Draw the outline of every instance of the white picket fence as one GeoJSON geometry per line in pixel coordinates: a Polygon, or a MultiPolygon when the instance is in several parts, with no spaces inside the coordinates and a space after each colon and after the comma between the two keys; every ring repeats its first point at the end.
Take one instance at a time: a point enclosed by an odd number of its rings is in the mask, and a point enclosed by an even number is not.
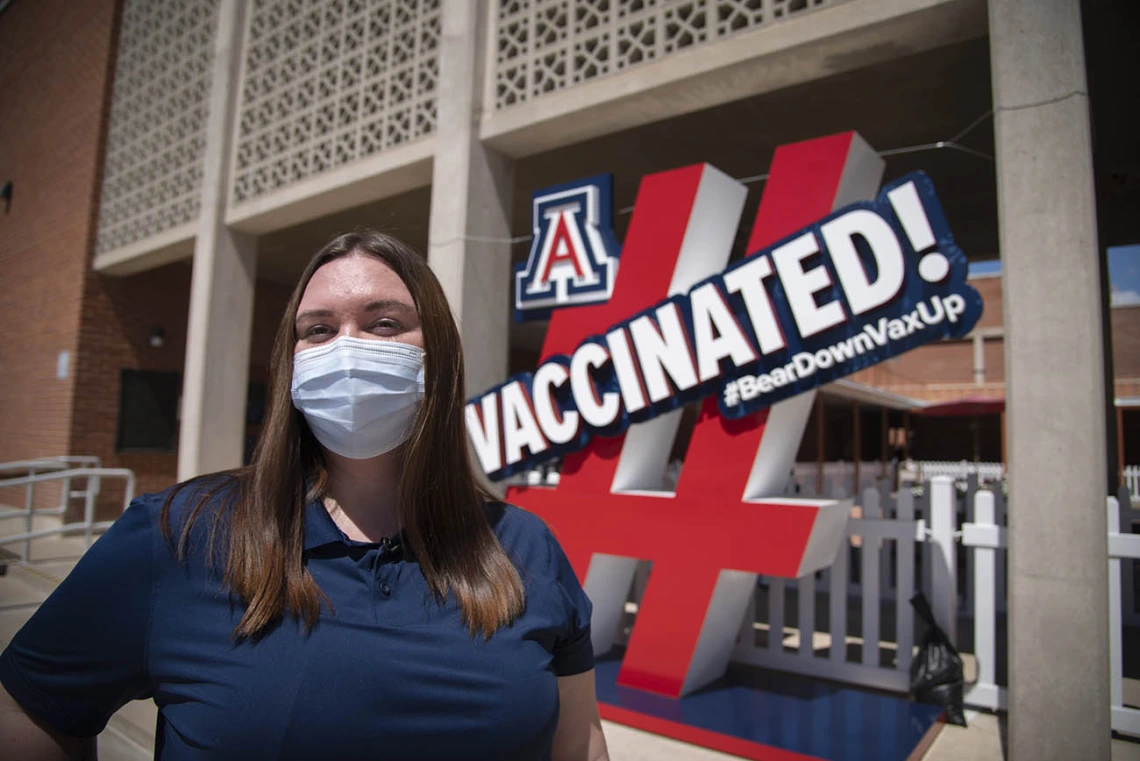
{"type": "Polygon", "coordinates": [[[913,613],[908,603],[894,606],[895,658],[884,665],[880,649],[882,614],[880,587],[882,579],[880,560],[889,541],[897,548],[897,586],[904,589],[915,588],[915,543],[926,534],[924,522],[915,517],[913,496],[905,492],[896,518],[866,517],[848,522],[848,538],[858,537],[860,548],[854,548],[850,542],[843,543],[832,567],[817,580],[814,574],[793,581],[772,577],[763,577],[752,615],[747,616],[734,655],[734,661],[815,677],[838,680],[880,689],[906,692],[913,642],[913,613]],[[849,634],[849,572],[853,552],[859,552],[861,605],[857,631],[849,634]],[[822,637],[817,632],[817,590],[827,594],[827,625],[822,637]],[[795,594],[796,621],[792,627],[786,627],[789,590],[795,594]],[[786,647],[787,628],[794,628],[799,641],[794,648],[786,647]],[[852,659],[849,649],[852,645],[858,648],[858,656],[852,659]],[[826,657],[816,657],[816,649],[826,649],[826,657]]]}
{"type": "Polygon", "coordinates": [[[1004,480],[1005,474],[1005,466],[999,462],[975,462],[962,460],[960,461],[915,461],[918,481],[925,482],[937,476],[949,476],[954,479],[961,481],[972,475],[977,476],[979,481],[985,483],[1004,480]]]}
{"type": "Polygon", "coordinates": [[[1140,465],[1129,465],[1124,468],[1122,473],[1124,485],[1129,489],[1132,502],[1140,501],[1140,465]]]}
{"type": "Polygon", "coordinates": [[[925,591],[941,627],[954,639],[959,607],[956,532],[959,526],[960,499],[953,479],[943,475],[917,492],[905,488],[894,499],[886,479],[862,495],[862,517],[848,521],[848,542],[841,545],[839,556],[828,571],[791,581],[773,577],[762,577],[753,614],[746,618],[734,655],[736,661],[783,671],[904,693],[909,690],[909,672],[915,640],[914,614],[908,600],[919,588],[925,591]]]}
{"type": "Polygon", "coordinates": [[[1136,512],[1131,505],[1133,493],[1128,485],[1122,485],[1117,499],[1108,499],[1109,608],[1110,662],[1110,691],[1111,721],[1113,730],[1135,736],[1140,736],[1140,709],[1125,706],[1123,700],[1123,627],[1126,622],[1125,612],[1135,614],[1135,600],[1132,595],[1133,563],[1140,558],[1140,535],[1132,533],[1132,520],[1136,512]]]}
{"type": "MultiPolygon", "coordinates": [[[[795,580],[764,577],[759,585],[754,612],[745,619],[733,660],[777,670],[903,693],[909,690],[909,672],[915,640],[915,623],[909,597],[920,589],[929,597],[937,621],[963,653],[974,656],[977,674],[964,695],[966,706],[994,711],[1005,709],[1007,698],[1000,667],[1005,661],[1004,638],[999,638],[999,618],[1005,610],[1005,555],[1007,540],[1004,491],[978,488],[976,473],[969,475],[964,489],[949,475],[938,476],[914,492],[904,489],[890,508],[882,489],[863,495],[863,517],[849,521],[847,533],[852,542],[845,543],[830,571],[795,580]],[[969,622],[971,630],[957,632],[958,622],[969,622]],[[858,618],[849,621],[849,607],[858,607],[858,618]],[[849,579],[849,570],[858,570],[858,584],[849,579]],[[966,558],[965,568],[958,569],[959,554],[966,558]]],[[[1140,509],[1134,508],[1129,487],[1123,485],[1117,498],[1107,499],[1108,521],[1112,730],[1140,737],[1140,709],[1123,705],[1123,625],[1138,625],[1131,564],[1140,560],[1140,534],[1131,533],[1134,520],[1140,522],[1140,509]]]]}
{"type": "Polygon", "coordinates": [[[790,496],[823,496],[836,499],[846,499],[869,488],[874,488],[879,480],[885,478],[893,483],[895,478],[895,464],[891,462],[875,461],[860,461],[858,471],[859,485],[855,488],[856,468],[854,462],[840,461],[830,461],[822,464],[823,485],[820,491],[819,484],[820,464],[815,462],[797,462],[794,466],[784,493],[790,496]]]}
{"type": "MultiPolygon", "coordinates": [[[[1004,465],[994,462],[946,461],[908,461],[896,477],[896,463],[875,460],[860,462],[857,470],[854,462],[830,461],[822,464],[822,489],[819,488],[820,464],[815,462],[796,462],[790,474],[783,494],[790,496],[821,496],[838,499],[845,499],[877,487],[880,480],[886,478],[893,484],[899,475],[907,482],[923,483],[936,476],[945,475],[962,484],[973,475],[979,484],[1004,480],[1004,465]],[[859,481],[857,488],[854,482],[857,474],[859,481]]],[[[556,486],[560,479],[556,468],[545,465],[533,470],[522,472],[508,478],[505,482],[512,485],[541,486],[556,486]]],[[[661,488],[665,490],[675,489],[681,466],[681,461],[675,461],[668,466],[661,488]]],[[[1125,473],[1134,472],[1131,483],[1140,484],[1140,467],[1130,467],[1125,473]]],[[[1134,495],[1138,487],[1134,485],[1134,495]]]]}

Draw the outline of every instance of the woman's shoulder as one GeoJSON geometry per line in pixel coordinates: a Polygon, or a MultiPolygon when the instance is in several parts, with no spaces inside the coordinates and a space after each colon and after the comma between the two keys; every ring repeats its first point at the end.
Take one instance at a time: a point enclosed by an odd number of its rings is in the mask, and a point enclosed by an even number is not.
{"type": "Polygon", "coordinates": [[[168,534],[172,542],[176,545],[184,528],[191,522],[191,544],[195,544],[200,533],[209,531],[214,519],[218,513],[236,493],[237,482],[232,474],[216,473],[193,478],[159,491],[146,493],[135,497],[121,517],[116,521],[116,525],[123,524],[123,528],[131,527],[133,534],[149,533],[155,536],[168,534]]]}
{"type": "Polygon", "coordinates": [[[545,572],[557,574],[561,550],[556,539],[543,519],[537,515],[519,507],[503,502],[489,501],[486,506],[489,521],[501,545],[518,564],[529,572],[545,572]]]}
{"type": "Polygon", "coordinates": [[[192,478],[161,490],[138,495],[132,499],[125,514],[145,513],[156,521],[168,506],[171,523],[178,525],[201,503],[202,508],[214,513],[227,497],[231,496],[237,484],[235,475],[223,472],[209,474],[192,478]]]}

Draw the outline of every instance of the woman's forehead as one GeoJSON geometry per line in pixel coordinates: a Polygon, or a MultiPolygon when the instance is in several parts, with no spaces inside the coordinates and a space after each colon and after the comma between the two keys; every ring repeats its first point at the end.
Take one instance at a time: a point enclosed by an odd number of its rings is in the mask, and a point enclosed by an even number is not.
{"type": "Polygon", "coordinates": [[[316,270],[306,287],[299,306],[299,311],[317,306],[327,308],[358,301],[397,300],[414,307],[414,302],[406,285],[387,263],[372,256],[360,254],[350,254],[327,263],[316,270]]]}

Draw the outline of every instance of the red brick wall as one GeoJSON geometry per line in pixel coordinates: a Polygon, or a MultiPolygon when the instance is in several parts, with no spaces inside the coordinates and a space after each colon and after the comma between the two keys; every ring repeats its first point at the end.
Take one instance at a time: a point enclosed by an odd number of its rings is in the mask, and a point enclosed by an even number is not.
{"type": "MultiPolygon", "coordinates": [[[[177,453],[115,452],[123,369],[182,372],[184,363],[191,274],[190,262],[180,262],[133,276],[118,278],[92,274],[84,306],[72,439],[73,452],[99,455],[108,467],[125,467],[136,471],[136,494],[164,489],[176,481],[177,453]],[[165,335],[165,346],[156,349],[148,345],[151,328],[161,328],[165,335]]],[[[255,296],[250,367],[250,380],[265,382],[272,341],[291,289],[259,280],[255,296]]],[[[118,490],[110,487],[100,511],[114,511],[118,490]]]]}
{"type": "Polygon", "coordinates": [[[94,202],[100,166],[100,133],[108,80],[116,0],[38,0],[11,3],[0,20],[0,183],[15,183],[10,210],[0,209],[0,307],[7,328],[0,349],[0,462],[69,452],[79,315],[94,224],[94,202]],[[71,352],[71,369],[66,379],[56,378],[57,358],[62,351],[71,352]]]}
{"type": "Polygon", "coordinates": [[[1140,379],[1140,306],[1118,307],[1112,310],[1113,356],[1114,366],[1114,374],[1117,379],[1140,379]]]}
{"type": "MultiPolygon", "coordinates": [[[[119,453],[115,452],[121,389],[121,370],[128,369],[181,372],[183,366],[191,269],[187,263],[177,263],[121,279],[92,272],[88,279],[82,314],[80,349],[76,369],[76,384],[71,446],[74,453],[98,455],[107,467],[123,467],[135,470],[137,494],[164,488],[174,482],[177,461],[174,453],[119,453]],[[166,342],[160,349],[149,346],[150,330],[157,327],[163,330],[166,342]]],[[[120,489],[108,483],[101,510],[111,510],[120,489]]]]}
{"type": "Polygon", "coordinates": [[[984,306],[983,314],[978,323],[977,328],[1001,327],[1003,323],[1003,307],[1001,287],[1002,277],[977,277],[969,280],[969,284],[977,290],[982,297],[984,306]]]}

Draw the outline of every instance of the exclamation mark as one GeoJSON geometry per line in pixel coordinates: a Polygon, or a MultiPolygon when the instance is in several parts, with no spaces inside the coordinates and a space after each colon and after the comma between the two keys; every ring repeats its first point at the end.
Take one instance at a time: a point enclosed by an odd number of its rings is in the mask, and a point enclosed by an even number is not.
{"type": "MultiPolygon", "coordinates": [[[[934,247],[937,243],[913,181],[889,191],[888,197],[903,228],[910,241],[914,251],[920,253],[926,249],[934,247]]],[[[948,258],[939,251],[931,251],[920,259],[918,267],[919,275],[925,280],[932,283],[940,283],[950,274],[950,264],[948,258]]]]}

